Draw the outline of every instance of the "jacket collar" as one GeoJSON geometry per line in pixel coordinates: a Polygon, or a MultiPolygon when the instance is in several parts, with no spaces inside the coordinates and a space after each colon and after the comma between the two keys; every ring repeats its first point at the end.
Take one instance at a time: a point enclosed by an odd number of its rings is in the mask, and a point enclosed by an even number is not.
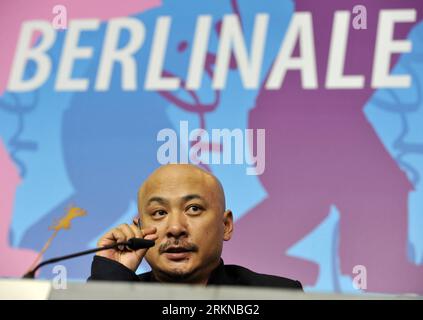
{"type": "MultiPolygon", "coordinates": [[[[226,272],[224,263],[223,259],[220,259],[220,263],[219,264],[211,273],[209,279],[206,286],[211,285],[232,284],[233,282],[226,272]]],[[[152,271],[145,273],[139,275],[139,277],[141,281],[152,282],[158,282],[154,275],[152,271]]]]}

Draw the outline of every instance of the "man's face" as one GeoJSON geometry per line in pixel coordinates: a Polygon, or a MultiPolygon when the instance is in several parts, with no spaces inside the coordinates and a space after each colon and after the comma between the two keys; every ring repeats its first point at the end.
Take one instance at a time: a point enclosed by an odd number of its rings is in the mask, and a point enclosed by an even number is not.
{"type": "Polygon", "coordinates": [[[147,182],[140,193],[139,204],[140,214],[144,227],[156,226],[158,238],[156,245],[147,251],[146,258],[157,278],[162,281],[174,281],[195,282],[204,281],[209,274],[219,263],[222,250],[222,241],[230,239],[232,230],[232,216],[230,211],[224,212],[224,202],[220,187],[212,177],[201,170],[188,166],[170,166],[155,173],[147,182]]]}

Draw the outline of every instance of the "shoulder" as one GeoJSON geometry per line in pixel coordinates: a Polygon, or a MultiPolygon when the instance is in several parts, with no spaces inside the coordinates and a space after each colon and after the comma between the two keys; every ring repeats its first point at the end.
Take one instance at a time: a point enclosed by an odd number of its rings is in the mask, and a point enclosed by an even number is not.
{"type": "Polygon", "coordinates": [[[300,282],[296,280],[289,279],[284,277],[277,276],[257,273],[246,268],[241,266],[235,265],[226,265],[224,266],[226,274],[235,281],[238,285],[254,286],[277,287],[277,288],[302,290],[302,286],[300,282]]]}

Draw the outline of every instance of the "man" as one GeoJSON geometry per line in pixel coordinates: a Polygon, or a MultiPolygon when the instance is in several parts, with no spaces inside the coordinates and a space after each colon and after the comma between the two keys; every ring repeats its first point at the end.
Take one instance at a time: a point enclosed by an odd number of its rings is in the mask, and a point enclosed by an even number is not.
{"type": "Polygon", "coordinates": [[[124,224],[106,233],[98,242],[98,247],[128,240],[134,237],[154,240],[156,244],[153,248],[134,251],[123,248],[98,252],[92,264],[92,273],[89,280],[108,280],[185,283],[204,285],[234,285],[263,286],[298,289],[303,290],[300,282],[280,277],[255,273],[241,266],[225,265],[221,257],[223,242],[230,240],[233,232],[233,219],[231,210],[225,210],[225,198],[223,189],[216,177],[196,166],[184,164],[171,164],[159,168],[145,181],[138,193],[139,220],[135,219],[133,225],[124,224]],[[152,271],[139,275],[135,273],[144,256],[151,267],[152,271]],[[143,227],[141,230],[138,220],[142,222],[143,227]]]}

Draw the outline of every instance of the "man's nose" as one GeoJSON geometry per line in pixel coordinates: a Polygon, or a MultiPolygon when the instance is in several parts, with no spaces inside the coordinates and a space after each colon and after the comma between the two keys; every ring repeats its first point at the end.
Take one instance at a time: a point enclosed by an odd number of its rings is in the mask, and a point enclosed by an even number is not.
{"type": "Polygon", "coordinates": [[[167,228],[167,237],[180,238],[188,235],[187,229],[186,218],[184,214],[179,212],[174,212],[176,213],[170,213],[168,216],[167,223],[168,221],[167,228]]]}

